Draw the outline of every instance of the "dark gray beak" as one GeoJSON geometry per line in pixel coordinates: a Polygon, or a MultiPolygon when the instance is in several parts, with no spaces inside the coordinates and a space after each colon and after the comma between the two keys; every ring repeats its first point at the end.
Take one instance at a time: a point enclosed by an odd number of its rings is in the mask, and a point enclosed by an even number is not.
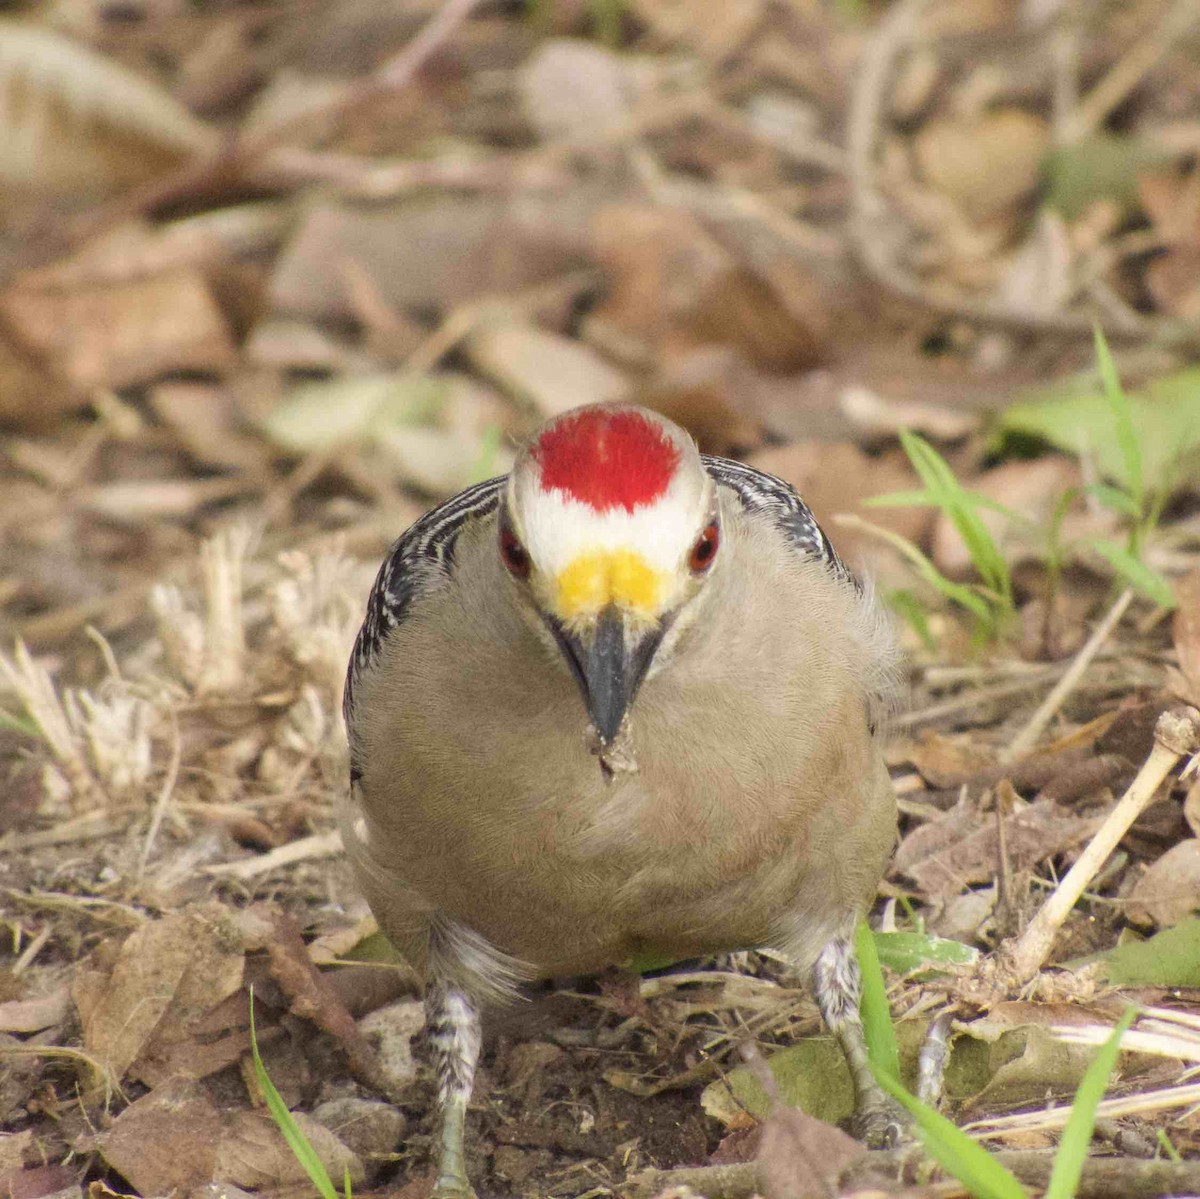
{"type": "Polygon", "coordinates": [[[556,627],[555,632],[580,687],[588,713],[602,741],[610,745],[619,732],[623,719],[635,698],[665,631],[665,625],[658,625],[648,630],[631,632],[618,608],[610,605],[600,613],[594,626],[581,636],[556,627]]]}

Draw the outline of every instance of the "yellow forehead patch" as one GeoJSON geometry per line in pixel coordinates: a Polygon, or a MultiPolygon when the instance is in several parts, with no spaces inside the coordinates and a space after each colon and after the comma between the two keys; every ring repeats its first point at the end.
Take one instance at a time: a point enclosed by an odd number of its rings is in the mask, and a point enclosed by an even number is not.
{"type": "Polygon", "coordinates": [[[656,614],[660,608],[665,589],[665,580],[637,554],[629,550],[598,551],[581,555],[556,576],[556,604],[559,616],[567,620],[596,614],[611,603],[644,616],[656,614]]]}

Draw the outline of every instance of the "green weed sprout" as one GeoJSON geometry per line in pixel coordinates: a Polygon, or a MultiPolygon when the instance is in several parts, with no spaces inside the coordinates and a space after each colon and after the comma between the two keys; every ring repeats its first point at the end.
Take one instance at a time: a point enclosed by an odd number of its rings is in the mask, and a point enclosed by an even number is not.
{"type": "Polygon", "coordinates": [[[1007,627],[1015,613],[1012,578],[1008,563],[980,514],[982,509],[996,509],[1011,519],[1015,515],[988,498],[964,488],[945,459],[925,439],[908,430],[901,430],[899,436],[904,450],[924,486],[922,490],[890,493],[866,500],[868,507],[935,507],[945,513],[959,533],[981,581],[977,584],[958,583],[946,577],[916,545],[902,536],[880,529],[875,530],[896,547],[914,567],[920,577],[951,601],[974,616],[976,641],[983,642],[995,639],[1007,627]]]}
{"type": "Polygon", "coordinates": [[[1172,609],[1176,604],[1170,585],[1144,561],[1145,541],[1157,524],[1168,494],[1166,486],[1149,489],[1145,481],[1144,457],[1134,421],[1132,406],[1121,384],[1109,347],[1100,328],[1095,328],[1095,354],[1103,391],[1113,417],[1114,434],[1123,465],[1123,478],[1116,484],[1097,483],[1086,490],[1106,506],[1130,520],[1127,545],[1100,538],[1091,541],[1091,548],[1108,562],[1119,577],[1162,607],[1172,609]]]}
{"type": "MultiPolygon", "coordinates": [[[[945,459],[925,439],[907,430],[900,430],[901,445],[923,484],[922,490],[890,493],[866,500],[868,506],[891,507],[919,506],[937,508],[949,518],[964,543],[980,582],[968,585],[948,579],[916,545],[902,536],[877,527],[874,531],[896,547],[926,583],[974,617],[976,643],[991,641],[1003,633],[1015,611],[1010,567],[980,515],[985,510],[997,512],[1010,522],[1038,532],[1038,523],[962,485],[945,459]]],[[[1122,386],[1106,340],[1098,327],[1094,335],[1097,369],[1112,418],[1113,437],[1120,457],[1121,477],[1113,482],[1097,482],[1084,491],[1128,522],[1126,543],[1096,536],[1081,544],[1063,544],[1062,525],[1078,490],[1069,488],[1058,498],[1045,529],[1044,561],[1053,593],[1067,559],[1085,546],[1108,563],[1118,578],[1164,608],[1173,609],[1176,600],[1167,581],[1145,562],[1145,546],[1160,518],[1169,492],[1166,485],[1151,487],[1146,481],[1145,460],[1130,401],[1122,386]]],[[[892,603],[913,626],[926,645],[932,641],[919,602],[910,592],[895,592],[892,603]]]]}

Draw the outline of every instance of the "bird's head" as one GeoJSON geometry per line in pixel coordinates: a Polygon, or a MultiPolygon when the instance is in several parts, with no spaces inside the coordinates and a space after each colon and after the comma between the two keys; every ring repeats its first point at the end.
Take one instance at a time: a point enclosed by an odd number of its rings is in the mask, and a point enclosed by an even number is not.
{"type": "Polygon", "coordinates": [[[660,645],[681,610],[701,591],[718,557],[721,531],[715,490],[692,440],[682,429],[652,411],[629,405],[597,405],[569,411],[544,426],[519,456],[509,480],[499,522],[499,554],[515,584],[555,640],[579,686],[592,722],[604,744],[613,742],[660,645]]]}

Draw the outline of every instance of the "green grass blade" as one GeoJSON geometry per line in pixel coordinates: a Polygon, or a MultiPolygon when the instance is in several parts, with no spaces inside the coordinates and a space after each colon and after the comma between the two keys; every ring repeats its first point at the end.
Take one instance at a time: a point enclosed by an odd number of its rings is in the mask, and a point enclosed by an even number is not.
{"type": "Polygon", "coordinates": [[[1115,436],[1126,474],[1125,484],[1138,509],[1139,517],[1144,507],[1144,486],[1142,453],[1133,418],[1132,407],[1122,386],[1106,340],[1100,328],[1096,326],[1094,333],[1096,360],[1105,396],[1113,415],[1115,436]]]}
{"type": "Polygon", "coordinates": [[[980,955],[978,950],[960,941],[918,932],[875,933],[874,942],[879,961],[901,975],[944,965],[963,966],[975,963],[980,955]]]}
{"type": "Polygon", "coordinates": [[[37,739],[43,739],[42,729],[32,718],[7,712],[0,708],[0,729],[19,733],[37,739]]]}
{"type": "Polygon", "coordinates": [[[964,1186],[975,1199],[1029,1199],[1026,1192],[1016,1177],[984,1148],[946,1118],[908,1092],[898,1080],[881,1071],[876,1071],[876,1077],[881,1087],[911,1113],[918,1135],[929,1154],[964,1186]]]}
{"type": "Polygon", "coordinates": [[[1091,547],[1098,555],[1106,560],[1123,580],[1146,595],[1161,607],[1171,611],[1178,605],[1175,595],[1166,580],[1127,549],[1110,541],[1098,540],[1091,543],[1091,547]]]}
{"type": "Polygon", "coordinates": [[[935,497],[927,490],[922,491],[912,490],[884,493],[869,497],[862,501],[863,507],[937,507],[938,503],[935,497]]]}
{"type": "Polygon", "coordinates": [[[1137,1009],[1129,1007],[1088,1068],[1076,1091],[1069,1118],[1061,1139],[1044,1199],[1074,1199],[1091,1143],[1097,1108],[1103,1097],[1118,1057],[1121,1040],[1136,1018],[1137,1009]]]}
{"type": "Polygon", "coordinates": [[[985,1150],[947,1119],[909,1093],[899,1079],[898,1053],[874,937],[866,923],[861,921],[856,931],[856,951],[862,978],[861,1012],[871,1068],[880,1086],[912,1114],[919,1136],[931,1156],[966,1187],[976,1199],[1027,1199],[1026,1193],[1017,1179],[985,1150]]]}
{"type": "Polygon", "coordinates": [[[855,949],[863,981],[860,1009],[868,1051],[868,1057],[874,1070],[899,1079],[899,1053],[874,937],[866,921],[860,921],[856,930],[855,949]]]}
{"type": "Polygon", "coordinates": [[[313,1147],[298,1125],[266,1071],[258,1049],[255,1024],[253,987],[249,995],[251,1046],[255,1076],[269,1111],[294,1156],[307,1173],[323,1199],[339,1199],[326,1168],[313,1147]]]}
{"type": "Polygon", "coordinates": [[[931,629],[925,605],[908,589],[894,589],[886,594],[886,602],[914,631],[926,650],[936,653],[937,643],[931,629]]]}
{"type": "Polygon", "coordinates": [[[979,515],[977,501],[959,482],[945,459],[924,439],[906,430],[900,430],[902,445],[918,475],[926,485],[927,493],[951,520],[962,539],[972,561],[988,589],[1001,596],[1006,606],[1011,595],[1011,581],[1007,563],[979,515]]]}
{"type": "Polygon", "coordinates": [[[993,623],[993,615],[990,607],[978,594],[966,585],[956,583],[942,574],[928,557],[913,543],[900,535],[881,529],[880,534],[900,551],[915,568],[920,577],[949,599],[970,611],[984,624],[990,627],[993,623]]]}
{"type": "Polygon", "coordinates": [[[1156,1139],[1159,1146],[1165,1156],[1171,1161],[1175,1163],[1181,1163],[1185,1160],[1176,1148],[1165,1130],[1161,1128],[1157,1130],[1156,1139]]]}
{"type": "Polygon", "coordinates": [[[1089,486],[1084,490],[1089,494],[1093,495],[1102,505],[1119,514],[1138,520],[1142,514],[1134,498],[1121,488],[1103,483],[1098,483],[1089,486]]]}

